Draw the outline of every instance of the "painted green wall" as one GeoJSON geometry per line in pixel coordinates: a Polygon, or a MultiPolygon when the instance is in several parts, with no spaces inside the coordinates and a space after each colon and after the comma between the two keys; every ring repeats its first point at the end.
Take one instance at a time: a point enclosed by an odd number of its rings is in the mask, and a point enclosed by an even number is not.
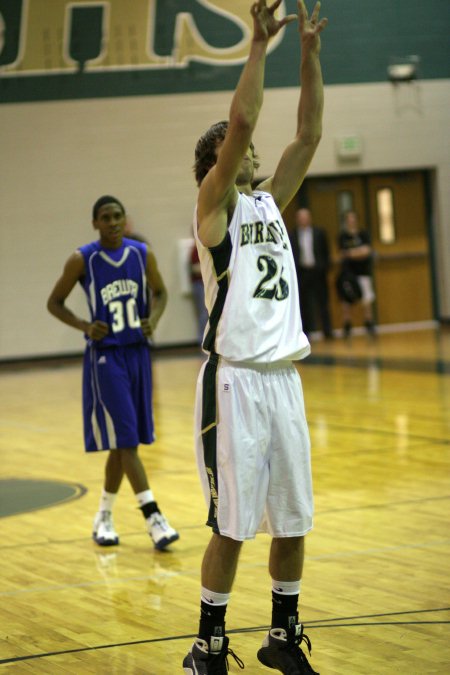
{"type": "MultiPolygon", "coordinates": [[[[322,14],[330,19],[323,41],[322,60],[325,84],[342,84],[384,82],[387,78],[387,67],[392,57],[414,55],[420,58],[419,79],[450,78],[450,0],[322,0],[322,14]]],[[[11,70],[11,65],[19,59],[26,39],[30,39],[33,25],[23,26],[25,0],[0,0],[0,21],[5,27],[2,40],[0,35],[0,99],[2,103],[99,97],[166,94],[234,89],[242,64],[231,65],[224,60],[223,65],[202,63],[190,61],[185,67],[174,67],[170,64],[149,68],[134,68],[116,72],[83,72],[82,65],[78,72],[20,75],[11,70]]],[[[154,50],[157,55],[170,57],[174,49],[174,28],[177,15],[181,12],[191,13],[199,32],[208,45],[222,50],[235,46],[243,35],[237,23],[210,11],[194,0],[148,0],[148,5],[156,8],[155,21],[154,50]]],[[[68,48],[69,56],[79,62],[96,57],[100,53],[102,11],[99,4],[90,6],[73,9],[68,48]]],[[[288,87],[297,85],[298,35],[294,25],[287,28],[281,42],[268,57],[266,87],[288,87]]],[[[49,12],[59,3],[68,4],[61,0],[45,0],[49,12]]],[[[287,13],[295,11],[296,3],[292,0],[285,3],[287,13]]],[[[237,5],[231,0],[228,4],[231,13],[237,5]]],[[[130,8],[136,0],[128,0],[130,8]]],[[[310,10],[313,3],[307,0],[310,10]]]]}

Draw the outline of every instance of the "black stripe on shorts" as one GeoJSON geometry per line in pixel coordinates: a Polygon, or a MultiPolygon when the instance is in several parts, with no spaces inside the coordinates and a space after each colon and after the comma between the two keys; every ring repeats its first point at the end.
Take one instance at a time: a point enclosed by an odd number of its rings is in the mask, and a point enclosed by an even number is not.
{"type": "Polygon", "coordinates": [[[211,354],[207,363],[203,374],[202,393],[202,437],[204,461],[209,483],[210,497],[210,502],[208,514],[207,525],[211,526],[215,533],[220,534],[217,521],[218,495],[217,466],[217,396],[216,381],[218,362],[218,358],[217,354],[211,354]]]}

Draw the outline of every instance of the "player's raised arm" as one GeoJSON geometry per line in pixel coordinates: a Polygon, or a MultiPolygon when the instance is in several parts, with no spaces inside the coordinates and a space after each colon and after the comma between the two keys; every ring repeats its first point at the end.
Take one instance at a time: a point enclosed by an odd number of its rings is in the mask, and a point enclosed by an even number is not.
{"type": "Polygon", "coordinates": [[[298,23],[301,46],[301,64],[300,69],[301,93],[297,113],[297,126],[295,139],[288,145],[283,154],[273,176],[265,181],[260,187],[271,192],[280,210],[284,209],[299,189],[319,143],[322,134],[323,96],[323,84],[320,60],[321,39],[320,34],[328,22],[327,18],[319,19],[321,3],[317,1],[310,18],[303,0],[297,0],[299,14],[298,23]]]}
{"type": "Polygon", "coordinates": [[[259,0],[251,6],[251,14],[253,18],[253,35],[249,55],[241,75],[230,106],[228,127],[223,142],[218,143],[209,172],[201,182],[198,200],[198,235],[203,244],[207,246],[214,246],[221,242],[225,234],[227,226],[227,212],[234,204],[236,197],[236,183],[251,142],[252,135],[258,118],[263,99],[264,74],[267,46],[270,38],[277,34],[281,28],[291,21],[295,20],[296,15],[289,15],[280,20],[276,19],[274,15],[282,0],[278,0],[267,7],[266,0],[259,0]]]}

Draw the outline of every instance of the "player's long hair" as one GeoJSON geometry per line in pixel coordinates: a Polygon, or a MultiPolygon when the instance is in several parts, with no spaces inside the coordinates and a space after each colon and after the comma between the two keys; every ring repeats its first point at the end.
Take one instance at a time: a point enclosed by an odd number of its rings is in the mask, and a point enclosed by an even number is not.
{"type": "MultiPolygon", "coordinates": [[[[204,178],[217,161],[216,152],[217,146],[224,140],[228,126],[228,121],[221,121],[214,124],[201,136],[196,145],[195,152],[195,162],[193,168],[197,184],[199,187],[204,178]]],[[[254,168],[257,169],[259,164],[253,143],[251,141],[250,146],[253,156],[254,168]]]]}

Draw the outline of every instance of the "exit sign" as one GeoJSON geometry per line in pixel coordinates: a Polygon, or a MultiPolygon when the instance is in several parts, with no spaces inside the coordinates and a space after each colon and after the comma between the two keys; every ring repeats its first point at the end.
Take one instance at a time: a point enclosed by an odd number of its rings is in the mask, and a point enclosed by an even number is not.
{"type": "Polygon", "coordinates": [[[362,140],[360,136],[354,135],[348,135],[336,139],[336,149],[338,158],[343,159],[359,159],[362,154],[362,140]]]}

